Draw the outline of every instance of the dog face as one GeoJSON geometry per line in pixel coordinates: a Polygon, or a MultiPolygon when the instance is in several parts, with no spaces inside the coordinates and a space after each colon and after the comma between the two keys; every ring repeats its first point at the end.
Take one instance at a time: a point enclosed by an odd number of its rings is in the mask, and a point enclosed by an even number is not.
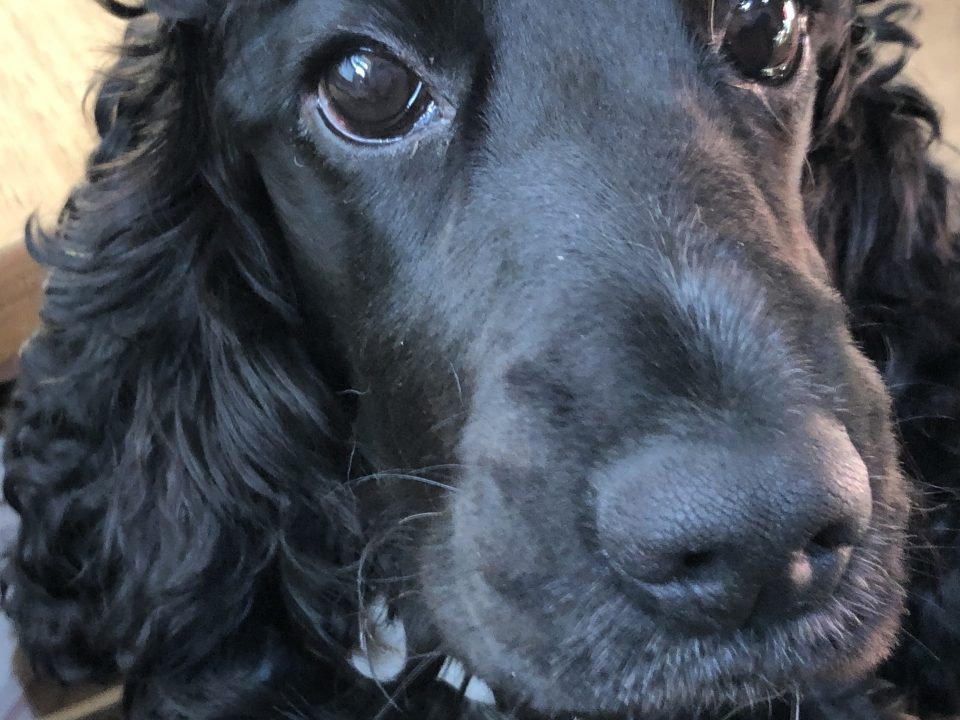
{"type": "Polygon", "coordinates": [[[397,561],[417,580],[413,599],[397,602],[401,614],[431,619],[412,641],[427,648],[438,642],[500,692],[545,713],[645,713],[751,700],[815,682],[860,675],[888,651],[900,611],[901,545],[906,504],[882,381],[851,340],[844,307],[806,223],[801,181],[817,94],[818,61],[842,43],[854,11],[849,2],[654,0],[564,5],[530,2],[301,0],[229,13],[220,93],[259,169],[283,230],[311,327],[334,349],[356,395],[356,454],[384,478],[362,491],[361,502],[392,521],[416,527],[417,549],[397,561]],[[442,490],[389,478],[388,468],[434,480],[442,467],[442,490]]]}
{"type": "Polygon", "coordinates": [[[490,699],[482,683],[459,683],[456,670],[485,679],[499,707],[490,717],[638,718],[732,712],[788,693],[808,717],[867,716],[870,670],[890,652],[902,610],[907,486],[897,460],[934,486],[910,533],[931,543],[910,589],[910,643],[880,672],[897,682],[910,713],[949,715],[957,705],[955,473],[960,449],[960,330],[950,184],[926,155],[937,113],[875,58],[881,42],[909,43],[891,6],[845,0],[654,0],[561,4],[514,0],[286,0],[146,0],[142,9],[100,0],[115,15],[133,19],[122,52],[100,85],[95,112],[101,142],[51,235],[31,226],[27,241],[48,268],[43,328],[25,349],[6,445],[4,494],[23,521],[0,584],[22,646],[36,667],[65,681],[124,676],[130,717],[249,718],[282,717],[473,717],[462,697],[490,699]],[[431,666],[461,697],[434,683],[431,666]]]}

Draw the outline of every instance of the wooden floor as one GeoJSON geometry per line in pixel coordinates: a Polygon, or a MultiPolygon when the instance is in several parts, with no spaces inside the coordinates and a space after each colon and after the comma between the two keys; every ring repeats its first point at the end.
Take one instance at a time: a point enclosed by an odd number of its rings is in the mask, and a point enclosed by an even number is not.
{"type": "Polygon", "coordinates": [[[102,67],[107,57],[106,50],[119,39],[120,27],[90,0],[3,0],[0,4],[0,117],[3,123],[0,138],[0,244],[19,238],[26,216],[40,208],[49,216],[56,211],[67,190],[81,174],[84,156],[92,145],[92,133],[81,108],[85,93],[95,68],[102,67]]]}

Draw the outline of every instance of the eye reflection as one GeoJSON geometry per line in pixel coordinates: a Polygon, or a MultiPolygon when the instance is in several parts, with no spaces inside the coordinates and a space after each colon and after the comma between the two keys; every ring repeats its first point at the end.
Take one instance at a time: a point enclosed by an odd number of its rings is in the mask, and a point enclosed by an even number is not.
{"type": "Polygon", "coordinates": [[[797,0],[740,0],[726,12],[720,31],[715,33],[725,54],[741,74],[751,80],[772,84],[784,83],[791,78],[799,66],[803,47],[802,14],[797,0]]]}
{"type": "Polygon", "coordinates": [[[329,129],[346,139],[361,144],[384,144],[398,141],[429,123],[437,115],[435,103],[421,78],[404,63],[384,50],[360,47],[333,59],[324,72],[317,87],[317,109],[329,129]]]}

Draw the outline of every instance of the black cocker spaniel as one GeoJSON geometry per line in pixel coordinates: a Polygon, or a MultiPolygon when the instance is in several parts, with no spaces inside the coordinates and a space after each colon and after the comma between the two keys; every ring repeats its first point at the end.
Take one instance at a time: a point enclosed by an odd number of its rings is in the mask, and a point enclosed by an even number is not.
{"type": "Polygon", "coordinates": [[[849,720],[960,718],[960,289],[954,189],[927,155],[939,129],[932,106],[877,55],[913,43],[899,22],[905,5],[849,0],[146,0],[145,7],[99,2],[131,23],[118,60],[102,80],[94,111],[101,141],[54,231],[29,230],[32,253],[51,270],[41,331],[26,348],[7,441],[5,494],[23,522],[4,575],[4,603],[36,668],[65,682],[124,677],[129,718],[343,720],[765,718],[849,720]]]}

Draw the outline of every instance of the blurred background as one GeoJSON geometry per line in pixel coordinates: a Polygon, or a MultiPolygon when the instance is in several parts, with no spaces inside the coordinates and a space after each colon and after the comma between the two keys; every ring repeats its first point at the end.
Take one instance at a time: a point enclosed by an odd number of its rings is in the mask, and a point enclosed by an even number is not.
{"type": "Polygon", "coordinates": [[[120,39],[121,26],[110,18],[91,0],[0,0],[0,168],[0,245],[18,237],[28,214],[41,207],[48,214],[55,211],[69,188],[81,174],[84,156],[92,146],[93,136],[87,116],[81,112],[83,97],[96,69],[103,67],[109,56],[106,50],[120,39]]]}

